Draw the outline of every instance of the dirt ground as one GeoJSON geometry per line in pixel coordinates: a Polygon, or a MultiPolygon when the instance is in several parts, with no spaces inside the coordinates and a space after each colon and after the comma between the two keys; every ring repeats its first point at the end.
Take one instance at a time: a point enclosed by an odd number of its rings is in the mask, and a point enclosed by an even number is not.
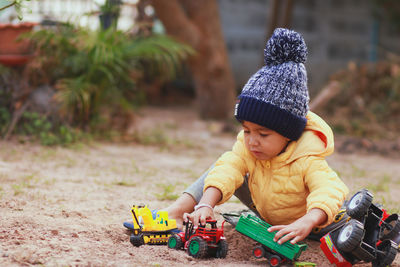
{"type": "MultiPolygon", "coordinates": [[[[221,123],[200,121],[194,112],[186,108],[146,108],[137,116],[135,125],[130,131],[140,133],[140,142],[92,142],[88,144],[79,144],[69,148],[58,147],[50,148],[32,144],[21,144],[15,140],[8,142],[0,141],[0,266],[189,266],[267,266],[266,260],[257,260],[250,254],[254,242],[239,234],[226,223],[225,232],[229,246],[228,256],[224,259],[194,259],[182,251],[171,250],[164,246],[145,245],[138,248],[131,246],[129,236],[121,223],[131,220],[130,211],[131,204],[146,204],[153,209],[160,209],[169,205],[183,189],[195,180],[222,152],[231,147],[235,138],[233,134],[221,133],[221,123]]],[[[400,174],[400,160],[373,154],[342,154],[336,153],[327,160],[348,185],[353,193],[364,186],[374,192],[376,201],[383,204],[391,211],[399,212],[400,174]]],[[[313,262],[320,266],[330,266],[316,242],[308,241],[309,247],[299,260],[313,262]]],[[[218,213],[244,208],[237,199],[233,199],[215,209],[218,213]]],[[[400,260],[398,256],[392,266],[400,266],[400,260]]],[[[360,264],[356,266],[371,266],[371,264],[360,264]]]]}

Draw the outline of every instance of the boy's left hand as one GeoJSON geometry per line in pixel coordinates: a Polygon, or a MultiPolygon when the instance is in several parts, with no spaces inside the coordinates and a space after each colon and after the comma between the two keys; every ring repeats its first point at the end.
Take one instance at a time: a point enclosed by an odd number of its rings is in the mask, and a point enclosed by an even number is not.
{"type": "Polygon", "coordinates": [[[274,237],[274,241],[279,243],[277,244],[282,244],[287,241],[291,239],[290,243],[294,244],[306,238],[310,233],[314,227],[326,221],[327,217],[326,213],[319,209],[312,209],[306,214],[292,223],[288,225],[281,225],[271,226],[268,230],[269,232],[278,231],[274,237]]]}
{"type": "Polygon", "coordinates": [[[291,239],[290,243],[294,244],[306,238],[311,231],[313,227],[313,225],[311,225],[300,218],[291,224],[287,225],[280,225],[272,226],[267,230],[271,232],[275,231],[279,231],[275,234],[274,239],[274,241],[279,243],[277,244],[282,244],[287,241],[291,239]]]}

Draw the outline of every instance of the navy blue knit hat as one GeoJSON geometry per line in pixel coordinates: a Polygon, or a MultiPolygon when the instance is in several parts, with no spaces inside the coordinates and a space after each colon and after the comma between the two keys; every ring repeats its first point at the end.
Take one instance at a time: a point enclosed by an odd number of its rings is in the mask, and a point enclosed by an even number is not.
{"type": "Polygon", "coordinates": [[[264,50],[264,60],[266,65],[257,71],[247,82],[238,98],[238,101],[235,108],[235,117],[240,121],[246,120],[260,125],[273,130],[286,137],[292,140],[297,140],[301,135],[305,127],[307,121],[305,117],[309,109],[308,107],[309,97],[307,85],[307,74],[304,64],[307,57],[307,48],[303,38],[300,34],[294,31],[277,27],[272,36],[268,41],[264,50]]]}

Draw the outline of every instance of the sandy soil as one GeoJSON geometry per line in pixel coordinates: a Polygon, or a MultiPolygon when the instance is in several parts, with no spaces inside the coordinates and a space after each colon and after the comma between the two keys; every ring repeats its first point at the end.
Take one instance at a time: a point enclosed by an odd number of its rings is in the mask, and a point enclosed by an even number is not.
{"type": "MultiPolygon", "coordinates": [[[[200,121],[193,111],[184,108],[164,109],[148,108],[141,111],[131,132],[138,130],[141,134],[141,144],[129,141],[116,143],[98,142],[66,148],[48,148],[37,145],[0,141],[0,266],[185,266],[189,265],[204,266],[266,266],[266,260],[258,260],[251,256],[253,242],[239,234],[226,224],[225,233],[230,246],[227,258],[196,260],[182,251],[169,250],[166,246],[154,246],[146,245],[136,248],[129,243],[129,235],[121,223],[130,220],[130,208],[132,204],[147,204],[150,208],[159,209],[168,206],[178,194],[198,177],[219,155],[234,143],[234,134],[220,134],[221,123],[200,121]]],[[[367,187],[375,193],[375,199],[393,211],[399,212],[400,168],[399,159],[365,154],[336,154],[329,158],[329,162],[354,192],[363,187],[367,187]]],[[[329,262],[324,257],[317,242],[309,241],[309,249],[301,255],[300,261],[311,261],[321,266],[329,266],[329,262]]],[[[216,208],[217,213],[243,209],[242,204],[234,199],[216,208]]],[[[400,266],[400,260],[398,256],[393,266],[400,266]]],[[[358,266],[370,266],[370,264],[361,264],[358,266]]]]}

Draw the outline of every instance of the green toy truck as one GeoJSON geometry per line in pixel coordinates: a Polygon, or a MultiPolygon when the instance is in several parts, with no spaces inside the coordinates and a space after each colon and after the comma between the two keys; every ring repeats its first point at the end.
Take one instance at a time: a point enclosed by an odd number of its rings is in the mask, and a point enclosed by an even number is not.
{"type": "Polygon", "coordinates": [[[247,215],[241,215],[235,229],[239,232],[243,234],[260,243],[262,245],[256,246],[253,250],[253,255],[257,258],[267,258],[271,266],[279,266],[285,262],[291,262],[297,260],[300,256],[302,252],[306,250],[307,244],[299,243],[301,244],[291,244],[290,242],[286,242],[282,244],[278,244],[277,242],[273,241],[274,236],[276,232],[268,232],[268,228],[272,226],[254,215],[249,214],[247,215]]]}

